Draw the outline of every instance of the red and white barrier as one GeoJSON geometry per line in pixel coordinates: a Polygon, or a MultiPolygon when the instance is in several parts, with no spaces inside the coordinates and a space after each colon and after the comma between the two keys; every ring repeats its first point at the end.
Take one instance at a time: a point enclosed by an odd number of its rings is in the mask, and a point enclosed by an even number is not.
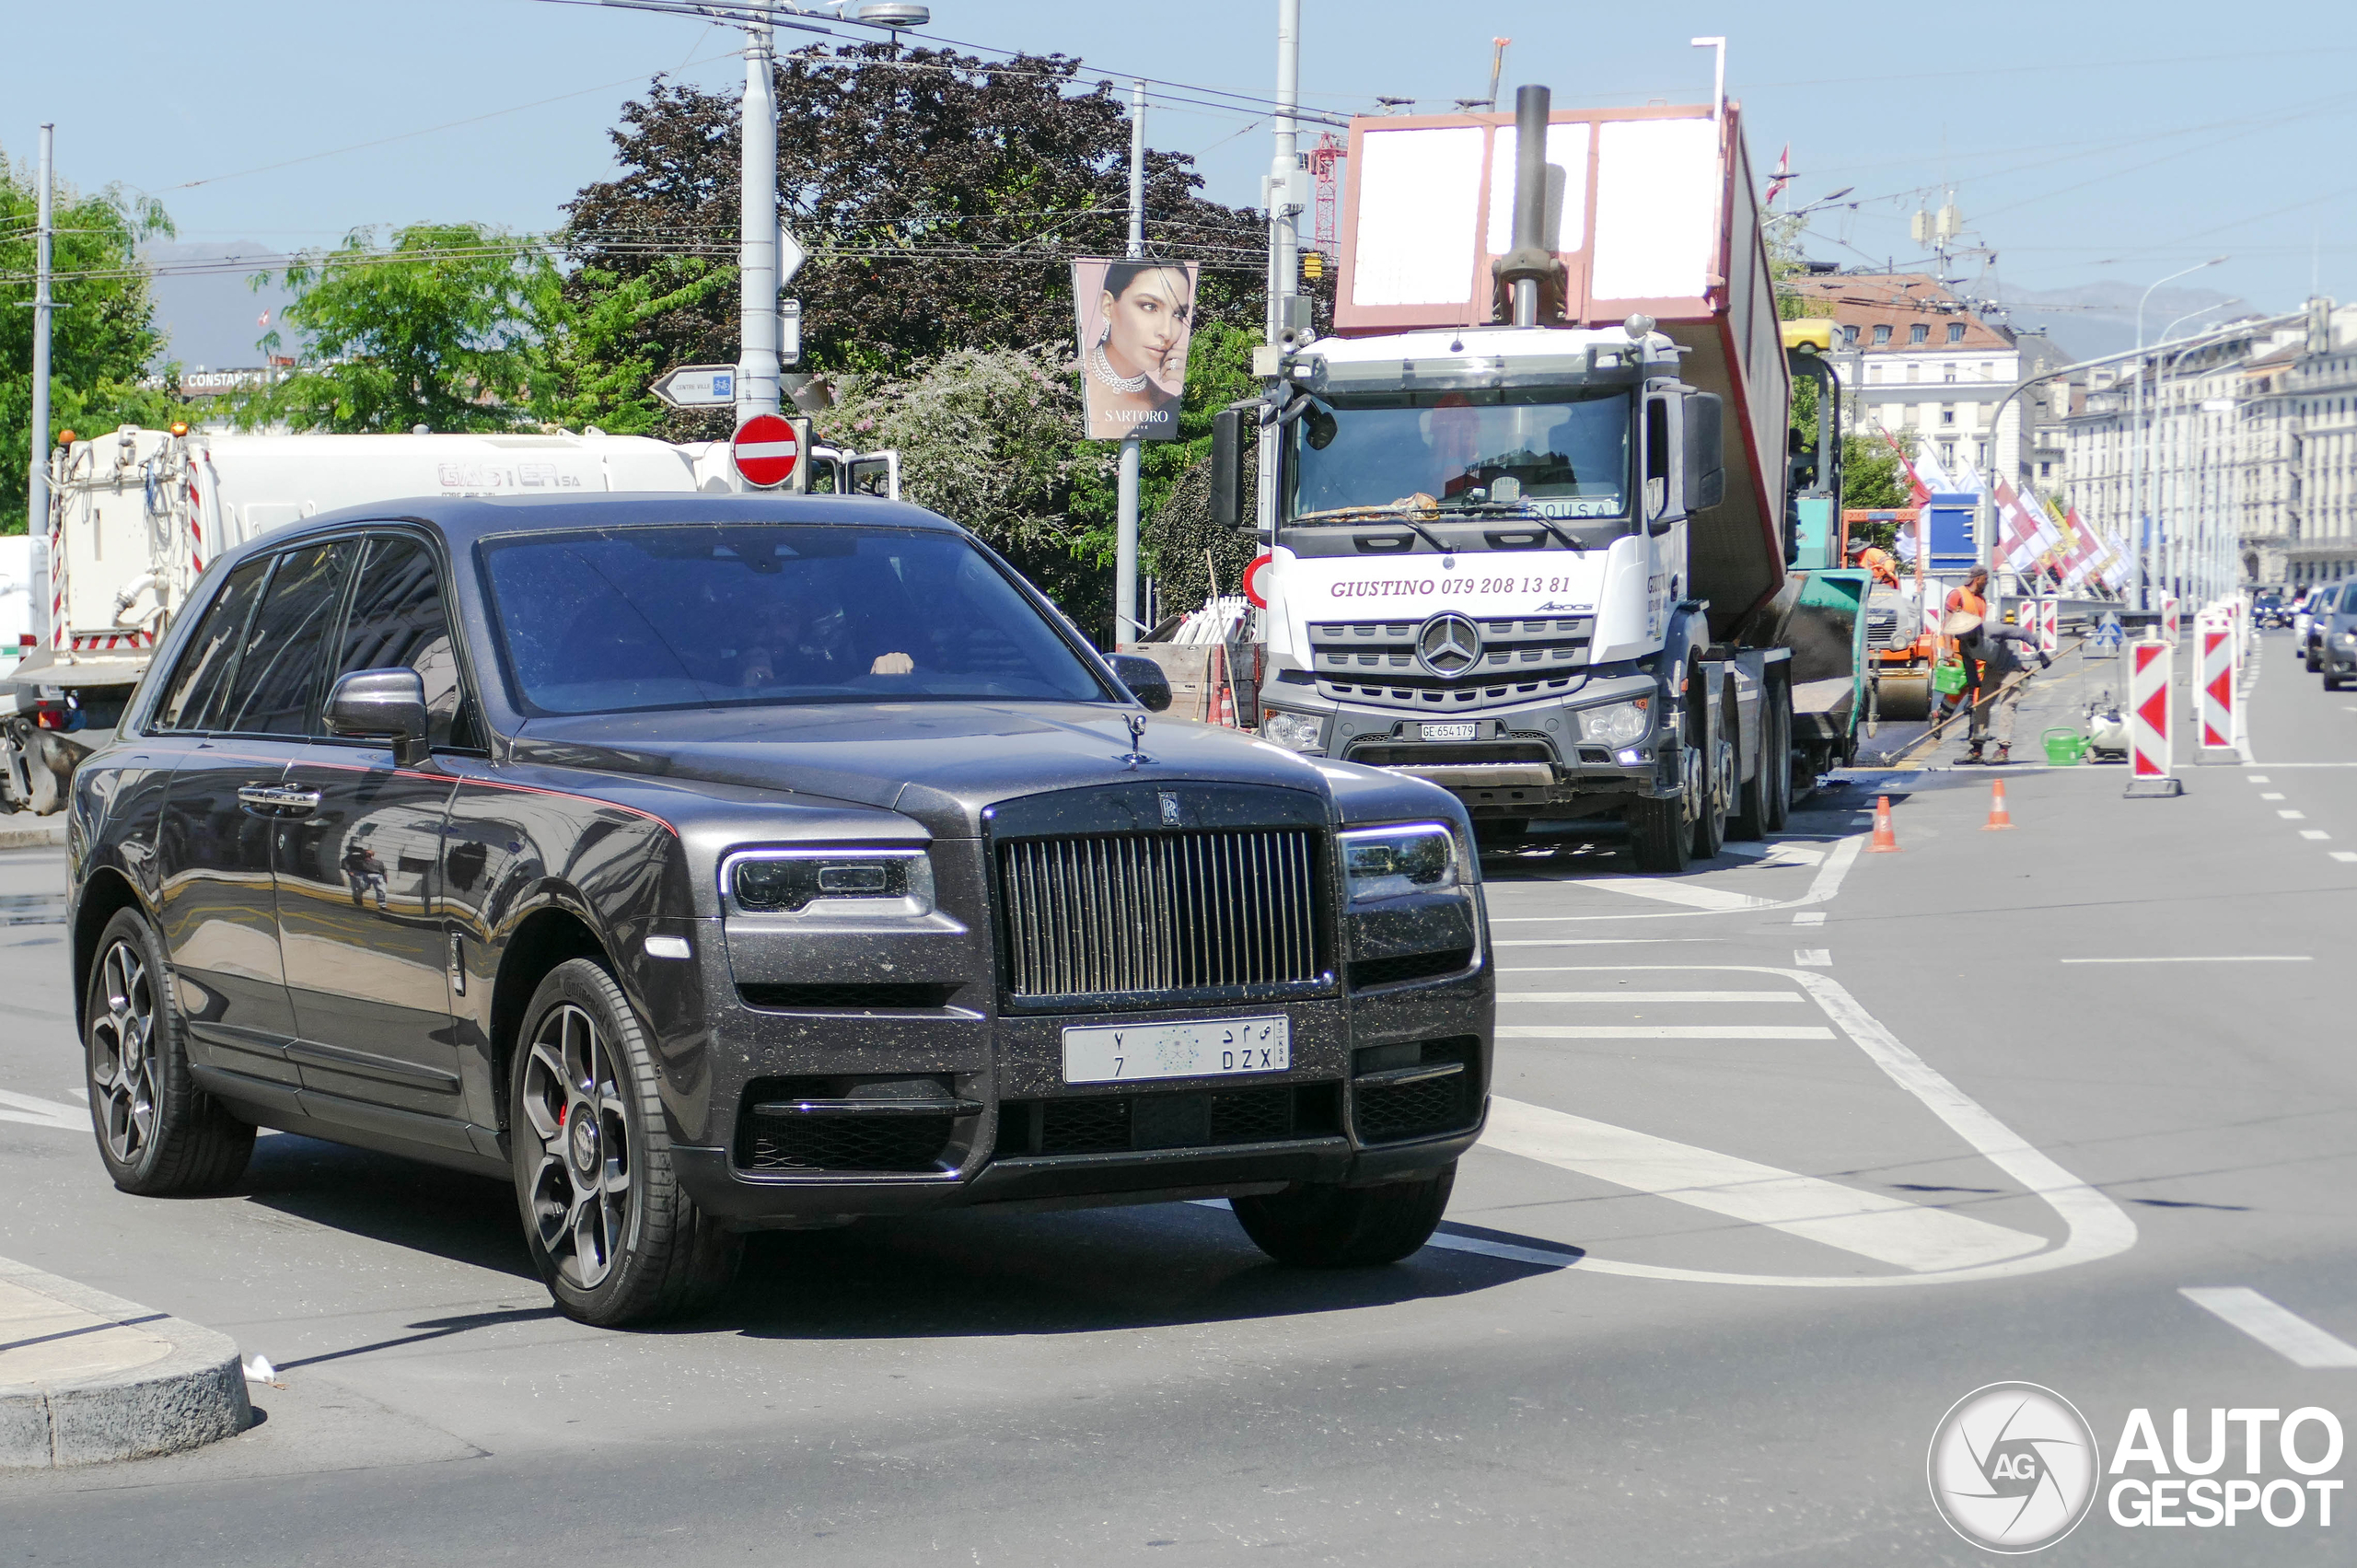
{"type": "Polygon", "coordinates": [[[2235,633],[2230,618],[2222,613],[2200,617],[2195,625],[2199,679],[2196,697],[2199,745],[2203,751],[2235,749],[2236,731],[2235,711],[2239,699],[2236,683],[2235,633]]]}
{"type": "Polygon", "coordinates": [[[2129,645],[2131,667],[2129,727],[2131,774],[2127,794],[2137,794],[2143,785],[2148,792],[2176,794],[2180,786],[2172,772],[2173,761],[2170,695],[2174,648],[2170,643],[2157,636],[2129,645]]]}
{"type": "Polygon", "coordinates": [[[2060,599],[2052,596],[2040,597],[2036,605],[2038,639],[2040,651],[2050,656],[2060,652],[2060,599]]]}
{"type": "Polygon", "coordinates": [[[2177,645],[2180,635],[2180,600],[2173,593],[2164,593],[2161,598],[2161,624],[2164,637],[2173,648],[2177,645]]]}

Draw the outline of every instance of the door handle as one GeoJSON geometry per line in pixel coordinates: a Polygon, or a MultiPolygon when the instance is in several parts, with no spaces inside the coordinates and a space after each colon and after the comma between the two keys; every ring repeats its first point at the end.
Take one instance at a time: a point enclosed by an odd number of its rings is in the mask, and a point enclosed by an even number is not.
{"type": "Polygon", "coordinates": [[[240,804],[271,814],[296,816],[307,815],[317,809],[322,800],[321,792],[291,787],[253,785],[240,787],[237,793],[240,804]]]}

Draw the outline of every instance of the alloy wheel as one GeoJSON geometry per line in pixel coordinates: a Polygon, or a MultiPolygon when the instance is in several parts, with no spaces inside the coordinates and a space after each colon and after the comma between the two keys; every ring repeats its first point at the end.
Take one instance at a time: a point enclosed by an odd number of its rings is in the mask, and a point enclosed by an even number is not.
{"type": "Polygon", "coordinates": [[[157,997],[145,959],[131,943],[119,941],[110,946],[100,961],[105,1013],[91,1023],[88,1042],[88,1066],[109,1152],[122,1167],[134,1166],[154,1141],[161,1077],[157,1057],[157,997]]]}
{"type": "Polygon", "coordinates": [[[523,1075],[522,1120],[540,1146],[531,1183],[531,1209],[540,1243],[563,1278],[577,1289],[594,1289],[607,1279],[631,1231],[635,1193],[624,1095],[610,1043],[589,1012],[565,1002],[546,1014],[529,1047],[523,1075]]]}

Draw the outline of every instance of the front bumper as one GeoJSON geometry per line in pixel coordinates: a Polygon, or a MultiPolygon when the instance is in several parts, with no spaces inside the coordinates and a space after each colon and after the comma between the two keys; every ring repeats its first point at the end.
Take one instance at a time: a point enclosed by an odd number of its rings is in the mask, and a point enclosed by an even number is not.
{"type": "Polygon", "coordinates": [[[1457,973],[1297,1000],[1074,1015],[1007,1013],[988,982],[959,987],[937,1008],[785,1008],[748,1006],[738,992],[717,923],[695,923],[702,1024],[661,1030],[688,1048],[674,1055],[666,1095],[681,1186],[710,1214],[747,1228],[992,1204],[1079,1206],[1269,1191],[1297,1181],[1371,1183],[1435,1170],[1479,1139],[1490,1081],[1495,987],[1485,956],[1457,973]],[[1072,1086],[1062,1081],[1063,1026],[1276,1015],[1289,1017],[1293,1064],[1283,1073],[1072,1086]],[[1446,1126],[1401,1119],[1402,1094],[1434,1093],[1397,1084],[1403,1050],[1457,1063],[1461,1094],[1446,1126]],[[842,1109],[847,1102],[881,1094],[921,1096],[925,1112],[842,1109]],[[762,1115],[755,1107],[819,1103],[835,1109],[762,1115]]]}

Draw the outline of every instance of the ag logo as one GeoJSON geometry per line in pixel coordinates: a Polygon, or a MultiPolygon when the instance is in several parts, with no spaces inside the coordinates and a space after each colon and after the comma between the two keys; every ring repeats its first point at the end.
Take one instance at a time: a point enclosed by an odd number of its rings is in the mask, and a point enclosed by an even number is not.
{"type": "Polygon", "coordinates": [[[1434,617],[1420,629],[1414,645],[1421,662],[1434,674],[1447,679],[1462,675],[1479,661],[1483,644],[1479,631],[1469,618],[1452,612],[1434,617]]]}
{"type": "Polygon", "coordinates": [[[2015,1555],[2038,1551],[2066,1537],[2090,1511],[2100,1475],[2100,1455],[2091,1428],[2066,1399],[2038,1385],[2007,1381],[1975,1389],[1951,1408],[1935,1429],[1926,1469],[1933,1498],[1944,1519],[1964,1539],[1992,1552],[2015,1555]]]}

